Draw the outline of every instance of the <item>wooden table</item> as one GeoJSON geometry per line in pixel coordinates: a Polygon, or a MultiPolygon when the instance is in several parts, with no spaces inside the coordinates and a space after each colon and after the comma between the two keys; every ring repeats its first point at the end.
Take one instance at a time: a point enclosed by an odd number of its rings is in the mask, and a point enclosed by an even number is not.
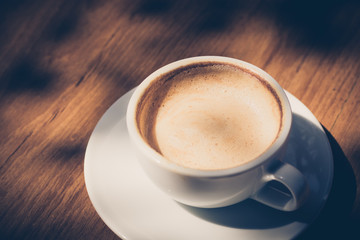
{"type": "Polygon", "coordinates": [[[335,171],[333,187],[325,208],[317,220],[298,239],[327,239],[337,236],[347,239],[351,236],[360,237],[360,68],[360,4],[356,1],[269,0],[265,1],[235,0],[181,1],[159,0],[81,0],[77,1],[53,0],[5,0],[0,2],[0,206],[0,239],[119,239],[116,235],[103,223],[90,202],[84,183],[83,167],[84,155],[89,138],[97,122],[104,113],[118,98],[137,85],[154,70],[170,62],[187,57],[201,55],[222,55],[245,60],[262,68],[273,76],[281,85],[304,103],[314,114],[326,129],[334,156],[335,171]]]}

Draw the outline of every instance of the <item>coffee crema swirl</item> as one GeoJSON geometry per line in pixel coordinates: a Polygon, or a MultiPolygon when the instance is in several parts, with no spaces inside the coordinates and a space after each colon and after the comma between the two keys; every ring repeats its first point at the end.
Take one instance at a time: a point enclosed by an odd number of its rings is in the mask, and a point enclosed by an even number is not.
{"type": "Polygon", "coordinates": [[[276,139],[281,128],[282,122],[282,107],[279,98],[272,87],[260,77],[246,69],[226,63],[207,62],[205,63],[197,63],[179,68],[157,78],[146,90],[138,105],[137,114],[137,123],[141,134],[149,145],[171,162],[184,167],[203,170],[228,169],[248,163],[267,150],[276,139]]]}

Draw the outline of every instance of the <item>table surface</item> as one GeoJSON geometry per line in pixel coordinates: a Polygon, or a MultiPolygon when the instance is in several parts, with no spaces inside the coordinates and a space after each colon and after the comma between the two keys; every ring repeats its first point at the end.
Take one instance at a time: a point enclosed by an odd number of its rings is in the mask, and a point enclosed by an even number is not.
{"type": "Polygon", "coordinates": [[[283,87],[303,102],[314,114],[326,130],[334,156],[334,182],[327,204],[318,219],[298,239],[326,238],[337,236],[360,236],[360,80],[360,2],[350,0],[345,1],[275,0],[260,1],[212,0],[179,1],[161,0],[106,0],[102,1],[84,0],[75,1],[55,0],[5,0],[0,2],[0,234],[0,239],[119,239],[99,217],[90,201],[85,187],[83,166],[86,147],[90,136],[96,124],[104,113],[118,98],[137,85],[149,74],[165,64],[187,57],[202,55],[220,55],[242,59],[260,67],[272,75],[283,87]]]}

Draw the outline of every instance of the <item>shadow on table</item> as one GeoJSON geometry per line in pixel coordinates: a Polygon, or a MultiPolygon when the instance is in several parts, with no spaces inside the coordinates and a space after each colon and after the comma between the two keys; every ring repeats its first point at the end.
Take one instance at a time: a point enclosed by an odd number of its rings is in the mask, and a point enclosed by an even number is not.
{"type": "Polygon", "coordinates": [[[324,137],[323,132],[310,122],[299,115],[294,114],[294,127],[290,135],[289,149],[287,155],[288,161],[302,171],[308,177],[311,191],[309,199],[305,205],[296,211],[292,212],[285,212],[273,209],[250,199],[228,207],[209,209],[192,207],[181,204],[179,205],[192,214],[205,220],[217,224],[233,228],[250,229],[266,229],[280,227],[296,222],[310,224],[310,228],[300,235],[297,239],[311,239],[316,238],[329,239],[336,234],[347,228],[350,223],[347,219],[355,198],[356,188],[355,178],[352,169],[339,145],[331,134],[325,129],[331,147],[334,160],[334,175],[333,184],[327,201],[318,218],[317,214],[324,205],[324,198],[327,194],[330,187],[328,166],[320,158],[328,155],[316,150],[324,147],[323,142],[318,140],[324,137]],[[300,142],[294,140],[297,138],[302,138],[300,142]],[[318,164],[310,163],[317,160],[318,164]]]}
{"type": "Polygon", "coordinates": [[[334,160],[334,174],[333,185],[327,202],[323,210],[320,215],[310,227],[296,238],[296,240],[309,239],[359,239],[360,228],[360,223],[359,219],[352,219],[351,212],[356,194],[356,180],[352,168],[340,146],[328,130],[324,128],[332,149],[334,160]]]}
{"type": "Polygon", "coordinates": [[[176,3],[183,1],[160,0],[139,0],[135,9],[133,15],[140,14],[145,16],[154,15],[164,17],[169,20],[176,14],[176,24],[186,24],[191,23],[186,30],[185,35],[219,31],[227,31],[228,26],[244,28],[250,18],[257,18],[266,21],[274,21],[281,32],[289,33],[289,41],[295,42],[299,46],[313,46],[320,50],[333,50],[345,45],[357,32],[357,27],[360,23],[360,16],[358,13],[360,9],[360,1],[352,0],[295,0],[291,1],[285,0],[252,1],[248,0],[197,0],[187,3],[185,7],[176,3]],[[176,13],[181,11],[181,15],[176,13]]]}
{"type": "Polygon", "coordinates": [[[44,69],[38,64],[38,60],[36,55],[31,55],[33,56],[29,56],[17,59],[12,63],[3,76],[0,76],[0,85],[4,89],[6,94],[13,93],[17,93],[30,92],[38,94],[46,91],[50,89],[53,85],[56,74],[49,72],[44,69]]]}

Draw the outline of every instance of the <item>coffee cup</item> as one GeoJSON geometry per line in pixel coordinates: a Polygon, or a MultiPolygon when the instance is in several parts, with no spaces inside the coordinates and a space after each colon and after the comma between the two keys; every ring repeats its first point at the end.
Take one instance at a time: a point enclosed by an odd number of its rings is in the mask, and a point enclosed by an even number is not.
{"type": "Polygon", "coordinates": [[[290,212],[297,209],[306,201],[308,186],[305,177],[298,169],[284,161],[285,153],[292,122],[292,113],[289,101],[283,89],[270,75],[252,64],[233,58],[217,56],[201,56],[180,60],[162,67],[147,77],[137,88],[129,101],[126,118],[129,135],[142,168],[152,182],[173,199],[183,204],[196,207],[211,208],[228,206],[250,198],[276,209],[290,212]]]}

